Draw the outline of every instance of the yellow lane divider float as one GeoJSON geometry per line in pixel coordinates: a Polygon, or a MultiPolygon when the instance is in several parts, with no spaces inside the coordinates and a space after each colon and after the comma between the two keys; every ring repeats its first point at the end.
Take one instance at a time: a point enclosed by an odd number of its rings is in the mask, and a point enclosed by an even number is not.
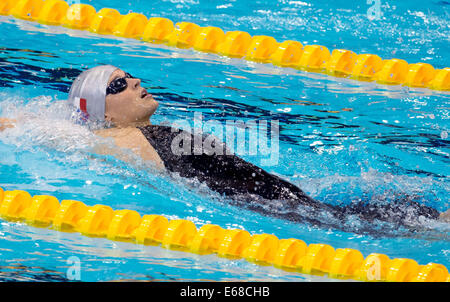
{"type": "Polygon", "coordinates": [[[336,49],[331,52],[324,46],[318,45],[309,45],[303,46],[300,42],[288,40],[280,43],[270,36],[254,36],[242,31],[231,31],[225,33],[222,29],[215,27],[201,27],[196,24],[188,22],[180,22],[175,24],[169,19],[157,17],[150,18],[138,13],[130,13],[122,16],[116,9],[104,8],[97,12],[90,4],[74,4],[70,6],[63,0],[2,0],[0,4],[0,15],[11,15],[18,18],[38,22],[49,25],[60,25],[75,29],[86,30],[97,33],[137,39],[152,43],[164,43],[170,46],[182,48],[193,48],[198,51],[214,53],[225,56],[265,63],[271,63],[278,66],[294,68],[307,71],[325,73],[333,76],[346,77],[362,81],[374,81],[384,84],[400,84],[412,87],[425,87],[436,90],[450,90],[450,68],[436,69],[428,63],[419,63],[409,64],[403,60],[394,58],[385,60],[374,54],[357,54],[349,50],[341,49],[336,49]]]}
{"type": "Polygon", "coordinates": [[[43,195],[31,196],[28,192],[19,190],[5,191],[0,187],[0,218],[15,222],[21,221],[36,227],[45,227],[66,232],[78,232],[89,237],[105,237],[111,240],[130,242],[148,245],[159,245],[166,248],[201,254],[201,255],[215,253],[219,256],[234,259],[244,258],[253,263],[264,265],[271,265],[286,270],[305,274],[326,275],[331,278],[352,279],[364,281],[435,282],[450,282],[450,276],[446,267],[440,264],[432,263],[420,265],[412,259],[402,258],[390,259],[387,255],[374,253],[365,258],[358,250],[346,248],[335,249],[328,244],[313,244],[307,245],[304,241],[296,239],[280,239],[270,234],[258,234],[252,235],[247,231],[239,229],[224,229],[217,225],[207,224],[198,229],[194,223],[188,220],[171,220],[159,215],[145,215],[141,217],[138,212],[131,210],[115,210],[105,205],[88,206],[77,200],[64,200],[60,203],[56,197],[43,195]]]}

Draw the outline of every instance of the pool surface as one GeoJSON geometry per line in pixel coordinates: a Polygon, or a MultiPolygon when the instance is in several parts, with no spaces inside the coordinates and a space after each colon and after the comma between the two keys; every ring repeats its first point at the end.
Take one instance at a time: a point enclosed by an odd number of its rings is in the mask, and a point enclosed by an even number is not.
{"type": "MultiPolygon", "coordinates": [[[[153,124],[172,123],[183,120],[193,124],[196,114],[201,114],[204,121],[215,120],[225,125],[226,121],[277,120],[280,124],[278,165],[261,165],[261,155],[243,155],[245,159],[297,185],[314,198],[330,204],[343,205],[360,200],[376,203],[392,201],[395,195],[416,196],[419,202],[443,211],[449,209],[450,117],[450,93],[356,81],[198,52],[191,49],[180,49],[112,36],[107,36],[0,16],[0,117],[18,118],[26,122],[0,133],[0,186],[6,190],[25,190],[32,194],[48,194],[63,199],[81,200],[87,205],[104,204],[116,209],[136,210],[141,214],[159,214],[171,219],[189,219],[199,226],[210,223],[226,228],[242,228],[253,234],[269,233],[281,238],[298,238],[308,243],[325,243],[337,248],[354,248],[366,255],[381,252],[392,258],[412,258],[420,264],[439,263],[450,269],[450,224],[423,220],[413,229],[377,222],[369,226],[351,216],[341,229],[318,227],[262,215],[230,204],[227,199],[211,192],[201,185],[187,186],[184,180],[162,177],[143,167],[127,164],[111,157],[95,155],[90,150],[97,138],[84,127],[74,124],[66,100],[72,80],[84,69],[102,64],[113,64],[142,79],[142,86],[148,88],[161,105],[152,119],[153,124]]],[[[203,26],[217,26],[225,31],[242,30],[254,35],[270,35],[278,40],[296,40],[306,45],[317,44],[377,55],[385,59],[400,58],[410,63],[427,62],[437,68],[449,67],[450,5],[448,1],[381,1],[379,19],[368,18],[374,6],[363,1],[222,1],[168,0],[155,2],[139,1],[98,0],[80,2],[92,5],[98,10],[105,7],[116,8],[122,15],[132,11],[151,17],[162,16],[175,22],[188,21],[203,26]]],[[[231,260],[212,255],[203,256],[161,248],[87,237],[74,233],[66,233],[0,220],[0,280],[67,280],[73,258],[80,260],[82,281],[142,280],[163,281],[328,281],[332,279],[285,271],[269,266],[261,266],[242,260],[231,260]]]]}

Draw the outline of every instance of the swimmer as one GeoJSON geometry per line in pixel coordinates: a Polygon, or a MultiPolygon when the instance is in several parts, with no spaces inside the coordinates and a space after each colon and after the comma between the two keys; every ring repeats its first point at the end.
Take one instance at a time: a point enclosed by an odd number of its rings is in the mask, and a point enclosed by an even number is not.
{"type": "MultiPolygon", "coordinates": [[[[122,148],[129,149],[146,162],[151,162],[158,170],[176,173],[185,178],[195,178],[204,183],[211,189],[252,210],[298,222],[306,222],[319,226],[325,225],[340,228],[339,223],[330,224],[327,220],[341,221],[345,216],[356,215],[367,221],[379,220],[403,224],[411,219],[411,213],[416,217],[423,216],[429,219],[439,219],[450,223],[450,210],[440,214],[436,209],[428,207],[408,198],[400,198],[398,202],[381,205],[354,204],[344,207],[334,206],[313,199],[296,186],[234,155],[218,155],[205,152],[195,155],[192,148],[189,154],[173,154],[171,147],[172,142],[183,130],[161,125],[152,125],[150,120],[158,107],[158,103],[148,91],[141,86],[141,80],[118,68],[110,65],[102,65],[84,71],[76,78],[71,87],[68,100],[88,120],[106,125],[102,128],[94,131],[97,136],[113,139],[114,148],[102,147],[96,148],[97,153],[115,156],[127,160],[119,150],[122,148]],[[331,213],[331,219],[324,219],[324,213],[331,213]]],[[[0,122],[0,131],[13,127],[17,121],[3,118],[0,122]]],[[[192,142],[195,136],[189,133],[192,142]]]]}

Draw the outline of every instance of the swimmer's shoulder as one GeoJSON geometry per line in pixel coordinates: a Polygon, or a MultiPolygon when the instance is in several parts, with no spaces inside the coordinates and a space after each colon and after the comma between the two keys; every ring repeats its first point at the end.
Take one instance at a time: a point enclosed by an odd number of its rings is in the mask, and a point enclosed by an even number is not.
{"type": "Polygon", "coordinates": [[[96,130],[93,133],[97,135],[106,138],[110,137],[113,138],[120,138],[127,137],[130,135],[135,135],[141,132],[140,131],[140,130],[136,128],[132,127],[127,127],[125,128],[108,128],[96,130]]]}
{"type": "Polygon", "coordinates": [[[151,146],[146,138],[138,128],[130,127],[124,128],[114,128],[102,129],[94,131],[94,134],[104,138],[113,138],[115,145],[121,148],[131,149],[135,154],[139,155],[142,159],[151,161],[155,163],[158,168],[163,168],[164,164],[156,150],[151,146]]]}

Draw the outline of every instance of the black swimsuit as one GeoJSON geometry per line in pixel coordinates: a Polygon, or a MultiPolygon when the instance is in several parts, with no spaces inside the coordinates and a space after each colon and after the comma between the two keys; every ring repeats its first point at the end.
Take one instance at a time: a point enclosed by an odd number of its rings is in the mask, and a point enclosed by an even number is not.
{"type": "MultiPolygon", "coordinates": [[[[339,220],[350,214],[356,214],[368,220],[378,219],[387,220],[385,216],[388,210],[396,211],[396,220],[403,220],[407,211],[395,204],[378,207],[374,206],[368,207],[361,203],[350,207],[342,207],[334,206],[317,201],[309,197],[298,187],[234,155],[218,155],[204,150],[195,155],[194,148],[194,135],[167,126],[151,125],[138,128],[157,152],[168,171],[178,173],[181,177],[190,178],[197,178],[201,183],[206,183],[208,187],[251,209],[292,220],[299,221],[306,221],[318,225],[323,225],[324,221],[319,217],[325,213],[331,213],[333,217],[339,220]],[[191,142],[190,148],[185,149],[187,154],[175,154],[172,149],[172,142],[179,142],[181,134],[188,135],[191,142]],[[271,202],[275,200],[281,201],[281,208],[279,203],[271,202]]],[[[431,218],[437,218],[440,213],[436,210],[408,200],[408,207],[414,207],[418,214],[431,218]]],[[[182,140],[183,144],[188,140],[182,140]]],[[[206,137],[202,137],[202,142],[206,137]]]]}

